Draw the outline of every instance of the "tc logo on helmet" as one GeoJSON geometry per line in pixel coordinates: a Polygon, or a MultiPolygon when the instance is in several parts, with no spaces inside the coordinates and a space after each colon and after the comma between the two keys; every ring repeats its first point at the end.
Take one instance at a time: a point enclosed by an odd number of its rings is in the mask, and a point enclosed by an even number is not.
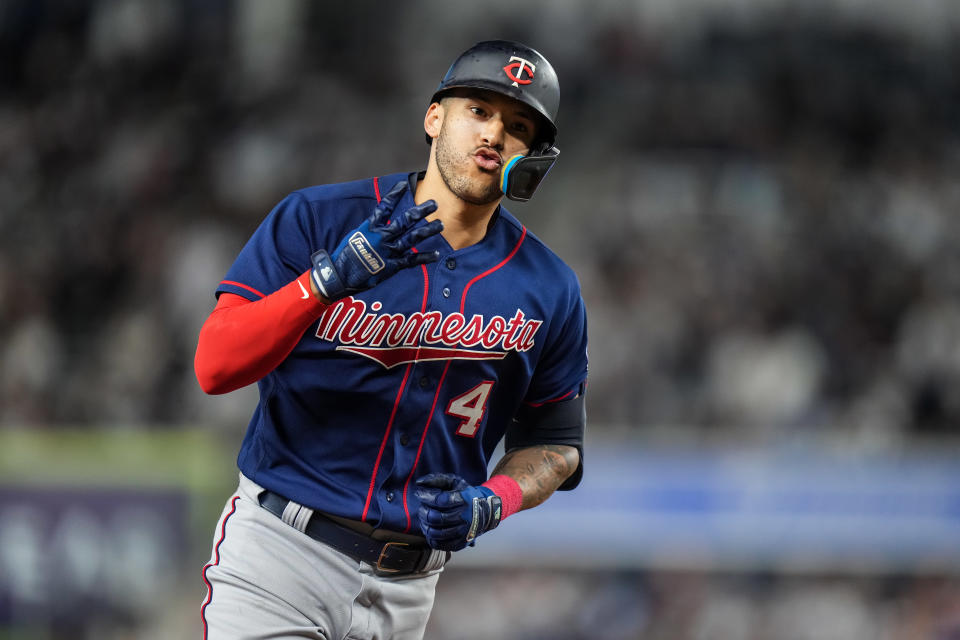
{"type": "Polygon", "coordinates": [[[535,65],[525,59],[515,56],[511,56],[509,60],[510,64],[506,65],[503,69],[505,73],[512,82],[513,86],[517,87],[520,85],[528,85],[533,81],[535,69],[535,65]],[[524,78],[525,71],[529,74],[529,78],[524,78]]]}

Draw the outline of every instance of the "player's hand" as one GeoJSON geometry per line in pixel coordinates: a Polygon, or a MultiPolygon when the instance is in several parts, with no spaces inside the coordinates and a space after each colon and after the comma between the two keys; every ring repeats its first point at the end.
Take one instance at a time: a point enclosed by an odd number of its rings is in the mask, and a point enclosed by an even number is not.
{"type": "Polygon", "coordinates": [[[457,475],[432,473],[418,479],[416,493],[421,504],[418,510],[418,516],[423,534],[432,548],[457,552],[473,542],[476,537],[496,527],[501,520],[501,499],[491,489],[481,486],[472,486],[457,475]]]}
{"type": "Polygon", "coordinates": [[[331,255],[324,250],[317,251],[311,256],[313,264],[312,277],[321,295],[330,302],[351,294],[370,289],[402,269],[435,261],[440,257],[438,252],[415,253],[410,249],[421,241],[442,231],[442,221],[435,220],[414,229],[416,223],[437,209],[437,205],[432,199],[415,206],[389,220],[394,209],[407,187],[407,180],[396,185],[378,204],[371,217],[344,238],[331,255]]]}

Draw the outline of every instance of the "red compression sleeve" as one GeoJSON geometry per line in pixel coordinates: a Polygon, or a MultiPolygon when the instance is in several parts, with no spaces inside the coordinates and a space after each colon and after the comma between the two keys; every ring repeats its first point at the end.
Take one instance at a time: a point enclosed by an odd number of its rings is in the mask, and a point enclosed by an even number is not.
{"type": "Polygon", "coordinates": [[[214,310],[201,328],[195,359],[195,373],[202,389],[209,394],[220,394],[235,390],[259,380],[275,368],[288,356],[311,323],[320,316],[325,305],[310,294],[309,271],[287,285],[260,300],[251,302],[239,295],[222,293],[214,310]]]}
{"type": "Polygon", "coordinates": [[[523,495],[522,490],[516,480],[509,476],[502,474],[497,474],[481,485],[492,490],[495,494],[501,498],[501,521],[510,515],[520,510],[522,503],[523,495]]]}

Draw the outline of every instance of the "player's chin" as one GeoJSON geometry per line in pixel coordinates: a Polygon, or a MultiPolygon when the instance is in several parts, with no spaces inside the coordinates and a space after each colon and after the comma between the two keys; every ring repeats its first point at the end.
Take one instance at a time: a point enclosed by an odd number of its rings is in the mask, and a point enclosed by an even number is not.
{"type": "Polygon", "coordinates": [[[496,201],[502,196],[499,186],[499,175],[491,172],[483,173],[476,166],[472,170],[468,169],[455,173],[441,173],[448,188],[459,199],[471,205],[487,205],[496,201]]]}
{"type": "Polygon", "coordinates": [[[462,193],[458,194],[464,200],[475,205],[484,205],[492,203],[501,198],[503,194],[500,190],[499,183],[499,172],[484,172],[475,179],[470,181],[468,188],[463,189],[462,193]]]}
{"type": "Polygon", "coordinates": [[[474,205],[487,205],[497,201],[503,196],[498,185],[491,188],[477,189],[464,193],[458,194],[462,200],[474,205]]]}

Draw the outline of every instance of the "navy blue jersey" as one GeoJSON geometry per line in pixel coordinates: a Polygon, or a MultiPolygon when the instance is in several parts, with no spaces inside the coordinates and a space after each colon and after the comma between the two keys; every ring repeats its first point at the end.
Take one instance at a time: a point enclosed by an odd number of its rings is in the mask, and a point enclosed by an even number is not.
{"type": "MultiPolygon", "coordinates": [[[[522,403],[540,404],[580,393],[587,377],[587,337],[585,309],[575,273],[503,207],[499,208],[482,242],[455,252],[439,234],[418,244],[418,251],[440,251],[440,261],[403,270],[374,288],[332,303],[276,369],[259,381],[260,398],[238,455],[239,470],[258,484],[315,509],[394,530],[418,532],[413,480],[429,472],[456,473],[475,486],[486,480],[489,459],[522,403]]],[[[278,204],[255,232],[217,289],[255,300],[279,289],[311,268],[310,254],[321,248],[331,250],[371,214],[378,200],[401,179],[411,184],[394,210],[400,213],[412,206],[417,177],[415,172],[297,190],[278,204]]]]}

